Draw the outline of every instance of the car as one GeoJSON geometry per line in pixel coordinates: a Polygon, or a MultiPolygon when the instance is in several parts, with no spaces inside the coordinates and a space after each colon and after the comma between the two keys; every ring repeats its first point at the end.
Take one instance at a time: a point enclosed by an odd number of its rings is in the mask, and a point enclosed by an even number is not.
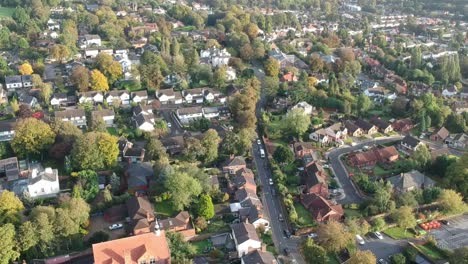
{"type": "Polygon", "coordinates": [[[359,235],[356,235],[356,240],[360,245],[364,245],[365,244],[365,240],[359,235]]]}
{"type": "Polygon", "coordinates": [[[379,232],[373,232],[373,234],[376,238],[380,239],[384,239],[383,235],[379,232]]]}
{"type": "Polygon", "coordinates": [[[313,239],[318,237],[318,234],[314,233],[310,233],[307,237],[313,239]]]}
{"type": "Polygon", "coordinates": [[[283,231],[286,238],[290,238],[291,236],[291,232],[289,230],[285,229],[283,230],[285,231],[283,231]]]}
{"type": "Polygon", "coordinates": [[[379,259],[378,262],[378,264],[388,264],[388,262],[387,261],[383,259],[379,259]]]}
{"type": "Polygon", "coordinates": [[[257,144],[260,145],[261,145],[261,143],[260,139],[257,139],[257,144]]]}
{"type": "Polygon", "coordinates": [[[450,225],[450,222],[447,220],[440,220],[441,223],[445,225],[450,225]]]}
{"type": "Polygon", "coordinates": [[[288,248],[284,248],[284,250],[283,250],[285,255],[288,256],[290,255],[290,250],[288,248]]]}
{"type": "Polygon", "coordinates": [[[279,214],[278,218],[280,222],[283,222],[284,220],[283,215],[281,214],[279,214]]]}
{"type": "Polygon", "coordinates": [[[274,196],[276,196],[276,191],[273,187],[271,190],[271,194],[274,196]]]}
{"type": "Polygon", "coordinates": [[[118,229],[123,228],[123,224],[119,223],[115,224],[113,224],[109,226],[109,230],[114,230],[118,229]]]}
{"type": "Polygon", "coordinates": [[[169,122],[168,121],[167,125],[170,129],[172,126],[173,125],[169,122]]]}
{"type": "Polygon", "coordinates": [[[269,185],[274,185],[274,183],[272,179],[270,177],[269,181],[269,185]]]}
{"type": "Polygon", "coordinates": [[[330,168],[328,164],[324,164],[322,167],[327,169],[330,168]]]}

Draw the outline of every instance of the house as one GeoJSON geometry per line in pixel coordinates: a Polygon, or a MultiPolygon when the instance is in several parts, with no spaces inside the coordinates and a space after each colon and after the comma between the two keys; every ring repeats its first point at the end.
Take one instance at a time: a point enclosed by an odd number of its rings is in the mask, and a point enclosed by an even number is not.
{"type": "Polygon", "coordinates": [[[294,55],[289,55],[284,53],[279,49],[275,47],[269,52],[269,56],[272,57],[277,60],[280,64],[280,69],[284,69],[288,67],[295,67],[299,69],[305,69],[307,68],[307,64],[294,55]]]}
{"type": "Polygon", "coordinates": [[[398,146],[399,149],[405,153],[409,155],[413,153],[418,147],[424,144],[419,140],[409,135],[408,135],[404,137],[398,146]]]}
{"type": "Polygon", "coordinates": [[[286,72],[288,73],[283,74],[280,79],[282,83],[283,82],[295,82],[299,79],[297,77],[294,73],[290,72],[286,72]]]}
{"type": "Polygon", "coordinates": [[[195,230],[193,227],[191,222],[189,213],[186,211],[181,211],[174,217],[161,220],[160,219],[157,223],[160,229],[170,232],[177,232],[183,234],[186,239],[190,238],[195,236],[195,230]]]}
{"type": "Polygon", "coordinates": [[[34,97],[24,93],[19,96],[18,100],[21,106],[22,105],[26,105],[32,108],[32,107],[36,106],[38,102],[37,98],[34,97]]]}
{"type": "Polygon", "coordinates": [[[359,153],[351,154],[348,157],[349,163],[355,166],[360,168],[373,166],[378,163],[388,164],[398,160],[399,156],[397,149],[393,146],[382,148],[375,148],[368,151],[359,153]]]}
{"type": "Polygon", "coordinates": [[[257,186],[255,182],[254,177],[253,171],[248,168],[242,168],[237,171],[236,170],[235,176],[232,181],[234,185],[237,189],[246,188],[244,189],[249,189],[255,192],[256,192],[257,186]]]}
{"type": "Polygon", "coordinates": [[[334,204],[330,201],[319,195],[312,193],[308,193],[310,194],[305,194],[301,195],[301,202],[306,209],[310,212],[314,220],[320,223],[330,221],[341,221],[344,215],[344,210],[340,204],[334,204]]]}
{"type": "Polygon", "coordinates": [[[132,92],[131,94],[132,102],[137,104],[144,103],[144,104],[149,103],[148,100],[148,94],[146,90],[143,90],[141,91],[132,92]]]}
{"type": "Polygon", "coordinates": [[[443,141],[447,138],[448,138],[450,134],[448,130],[445,127],[441,127],[439,130],[431,135],[430,138],[433,141],[443,141]]]}
{"type": "Polygon", "coordinates": [[[460,92],[460,99],[468,99],[468,87],[464,87],[460,92]]]}
{"type": "Polygon", "coordinates": [[[314,148],[310,142],[296,142],[293,144],[293,148],[295,155],[295,157],[301,159],[305,156],[309,156],[313,155],[314,151],[314,148]]]}
{"type": "Polygon", "coordinates": [[[114,124],[115,115],[114,110],[110,109],[104,109],[100,110],[95,110],[91,112],[92,123],[93,122],[100,122],[102,121],[105,125],[107,127],[112,127],[114,124]]]}
{"type": "Polygon", "coordinates": [[[94,35],[86,34],[88,35],[84,35],[83,40],[84,48],[88,48],[94,46],[100,47],[102,45],[100,36],[98,35],[94,35]]]}
{"type": "Polygon", "coordinates": [[[236,156],[231,158],[222,167],[223,173],[229,173],[230,175],[234,175],[238,170],[245,169],[246,167],[246,163],[244,158],[240,156],[236,156]]]}
{"type": "Polygon", "coordinates": [[[275,258],[273,254],[271,252],[265,251],[255,250],[241,257],[241,264],[276,264],[278,263],[275,258]]]}
{"type": "Polygon", "coordinates": [[[392,123],[392,126],[395,131],[403,132],[407,132],[414,128],[414,126],[411,120],[412,119],[406,118],[404,119],[397,120],[392,123]]]}
{"type": "Polygon", "coordinates": [[[314,107],[306,102],[305,101],[301,101],[292,107],[291,110],[298,109],[302,109],[306,115],[311,115],[314,109],[314,107]]]}
{"type": "Polygon", "coordinates": [[[376,117],[374,117],[370,119],[371,124],[372,124],[377,127],[380,132],[386,134],[387,134],[393,131],[393,128],[391,124],[385,121],[380,118],[376,117]]]}
{"type": "Polygon", "coordinates": [[[0,142],[7,141],[11,141],[13,138],[15,133],[16,121],[17,120],[12,120],[14,121],[1,121],[0,124],[0,142]]]}
{"type": "Polygon", "coordinates": [[[183,98],[180,92],[174,92],[173,88],[169,88],[171,89],[162,89],[156,92],[156,96],[162,105],[163,104],[182,104],[183,100],[183,98]]]}
{"type": "Polygon", "coordinates": [[[209,64],[213,67],[223,66],[228,64],[231,57],[231,54],[225,49],[219,49],[215,47],[212,47],[205,50],[201,50],[200,53],[200,62],[202,63],[209,64]]]}
{"type": "Polygon", "coordinates": [[[108,241],[91,245],[94,259],[94,264],[106,264],[110,263],[121,264],[140,264],[144,263],[159,264],[170,264],[171,260],[169,248],[165,233],[164,231],[158,231],[154,233],[148,233],[136,236],[132,236],[108,241]]]}
{"type": "Polygon", "coordinates": [[[455,86],[456,85],[452,85],[447,87],[442,91],[442,96],[450,98],[451,97],[452,97],[456,96],[458,91],[457,90],[455,86]]]}
{"type": "Polygon", "coordinates": [[[146,132],[150,132],[154,130],[155,121],[155,117],[152,110],[153,110],[151,105],[139,105],[133,108],[133,119],[135,123],[135,127],[141,130],[146,132]]]}
{"type": "Polygon", "coordinates": [[[5,86],[8,93],[10,95],[15,92],[23,88],[28,88],[32,87],[32,76],[30,75],[15,75],[13,76],[5,76],[5,86]]]}
{"type": "Polygon", "coordinates": [[[264,214],[263,207],[260,202],[260,204],[256,205],[252,205],[247,207],[240,208],[238,212],[239,213],[240,221],[252,224],[256,229],[261,227],[262,229],[263,227],[266,232],[270,229],[270,223],[268,219],[266,219],[264,214]]]}
{"type": "Polygon", "coordinates": [[[166,150],[170,155],[174,155],[182,153],[182,152],[184,149],[185,141],[184,136],[175,136],[171,137],[166,137],[161,139],[161,142],[166,150]]]}
{"type": "Polygon", "coordinates": [[[122,137],[117,142],[119,150],[119,156],[118,160],[130,163],[136,163],[143,162],[144,160],[145,153],[145,149],[132,145],[134,144],[126,139],[126,138],[122,137]]]}
{"type": "Polygon", "coordinates": [[[417,189],[432,188],[436,183],[431,179],[420,172],[416,170],[413,170],[407,173],[402,173],[398,175],[388,178],[387,181],[391,183],[393,187],[396,192],[401,193],[408,192],[417,189]]]}
{"type": "Polygon", "coordinates": [[[204,88],[203,91],[204,96],[204,100],[207,102],[212,102],[220,97],[220,92],[211,88],[204,88]]]}
{"type": "Polygon", "coordinates": [[[461,101],[455,101],[452,106],[452,110],[458,114],[461,114],[465,112],[468,112],[468,102],[463,100],[461,101]]]}
{"type": "Polygon", "coordinates": [[[379,99],[386,99],[393,100],[397,98],[396,94],[395,93],[391,93],[389,90],[382,87],[376,87],[374,88],[369,88],[364,91],[364,94],[369,97],[374,99],[374,100],[378,98],[379,99]]]}
{"type": "Polygon", "coordinates": [[[178,118],[182,124],[187,124],[194,120],[199,119],[203,117],[203,111],[202,107],[198,106],[194,106],[196,107],[186,107],[178,109],[177,109],[176,113],[178,118]]]}
{"type": "MultiPolygon", "coordinates": [[[[347,128],[340,123],[336,123],[328,127],[320,129],[315,131],[309,135],[309,138],[314,141],[324,144],[332,143],[332,142],[340,144],[344,144],[343,140],[346,139],[348,132],[348,128],[347,128]]],[[[357,128],[359,131],[357,132],[360,132],[359,128],[357,128]]]]}
{"type": "Polygon", "coordinates": [[[152,205],[146,196],[133,196],[126,201],[126,205],[130,221],[131,235],[138,235],[153,232],[155,228],[155,221],[156,219],[154,213],[154,209],[152,205]]]}
{"type": "Polygon", "coordinates": [[[49,197],[54,196],[60,192],[59,180],[58,175],[58,169],[53,169],[49,167],[43,170],[41,166],[36,166],[38,167],[32,169],[29,178],[29,182],[27,188],[28,193],[32,199],[38,198],[49,197]]]}
{"type": "Polygon", "coordinates": [[[57,107],[62,106],[66,106],[68,101],[68,97],[66,93],[55,93],[52,97],[50,103],[52,106],[57,107]]]}
{"type": "Polygon", "coordinates": [[[328,197],[329,193],[328,186],[325,173],[321,165],[317,161],[313,161],[306,165],[304,171],[303,176],[305,184],[304,193],[314,193],[320,195],[324,197],[328,197]]]}
{"type": "Polygon", "coordinates": [[[125,172],[125,179],[127,187],[131,191],[146,191],[149,185],[149,181],[153,176],[154,172],[151,163],[147,162],[140,163],[133,163],[129,164],[125,172]]]}
{"type": "Polygon", "coordinates": [[[451,135],[447,138],[445,139],[445,143],[448,144],[449,147],[459,149],[464,149],[468,147],[468,136],[464,133],[458,133],[460,134],[451,135]]]}
{"type": "Polygon", "coordinates": [[[60,120],[65,122],[69,122],[78,127],[84,127],[87,125],[87,121],[85,111],[84,109],[68,109],[66,110],[60,111],[56,111],[55,114],[55,118],[56,120],[60,120]]]}
{"type": "Polygon", "coordinates": [[[228,66],[230,67],[227,67],[226,72],[226,76],[228,81],[230,81],[235,80],[237,76],[236,74],[236,70],[232,67],[228,66]]]}
{"type": "Polygon", "coordinates": [[[93,91],[90,91],[86,92],[78,93],[78,102],[81,104],[86,103],[99,104],[103,103],[104,97],[102,93],[100,92],[93,91]]]}
{"type": "Polygon", "coordinates": [[[130,95],[127,91],[121,90],[113,90],[108,92],[107,92],[105,96],[105,99],[108,105],[113,105],[113,104],[118,102],[120,105],[125,106],[129,106],[130,104],[130,95]]]}
{"type": "Polygon", "coordinates": [[[215,118],[219,116],[220,115],[220,111],[219,111],[218,107],[206,107],[202,108],[203,117],[209,119],[215,118]]]}
{"type": "Polygon", "coordinates": [[[255,229],[254,225],[247,223],[240,223],[231,225],[232,233],[235,242],[237,253],[238,251],[238,257],[241,257],[261,248],[261,241],[255,229]]]}
{"type": "Polygon", "coordinates": [[[12,158],[8,158],[0,160],[0,175],[4,175],[7,179],[7,181],[11,181],[16,180],[19,178],[20,171],[17,157],[10,157],[12,158]]]}
{"type": "Polygon", "coordinates": [[[378,132],[378,131],[377,127],[366,121],[362,119],[359,119],[357,120],[353,123],[363,131],[363,134],[368,134],[366,135],[370,136],[378,132]]]}
{"type": "Polygon", "coordinates": [[[248,207],[252,205],[253,204],[261,204],[261,203],[256,193],[256,189],[251,189],[241,188],[236,191],[234,195],[236,200],[240,203],[241,207],[248,207]]]}
{"type": "Polygon", "coordinates": [[[345,128],[347,129],[348,135],[352,136],[353,137],[361,137],[363,133],[363,130],[352,122],[348,120],[347,119],[344,123],[345,128]]]}
{"type": "Polygon", "coordinates": [[[194,103],[199,104],[203,103],[204,97],[204,92],[203,88],[193,88],[195,89],[191,89],[182,91],[182,95],[187,103],[194,103]]]}

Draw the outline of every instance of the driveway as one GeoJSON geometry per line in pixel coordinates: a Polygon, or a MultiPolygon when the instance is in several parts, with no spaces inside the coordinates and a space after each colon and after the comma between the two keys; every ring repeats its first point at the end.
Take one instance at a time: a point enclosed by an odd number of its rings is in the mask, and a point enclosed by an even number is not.
{"type": "Polygon", "coordinates": [[[389,237],[382,233],[384,239],[379,239],[369,236],[363,237],[366,242],[364,245],[357,244],[357,248],[360,250],[369,250],[375,255],[377,259],[388,259],[389,256],[395,254],[402,252],[407,244],[407,240],[395,240],[389,237]]]}
{"type": "Polygon", "coordinates": [[[166,122],[171,123],[170,133],[170,136],[174,136],[183,135],[185,130],[182,128],[179,122],[175,116],[175,109],[166,109],[162,110],[161,108],[160,112],[163,117],[166,121],[166,122]]]}
{"type": "Polygon", "coordinates": [[[109,240],[112,240],[120,238],[125,235],[126,235],[125,230],[125,223],[123,222],[119,222],[124,224],[124,228],[119,229],[110,231],[108,227],[114,223],[109,223],[104,220],[103,216],[95,216],[90,218],[90,221],[89,232],[85,237],[85,239],[89,239],[93,234],[99,231],[103,231],[109,234],[109,240]]]}
{"type": "Polygon", "coordinates": [[[468,246],[468,214],[448,219],[450,222],[450,226],[442,225],[440,229],[433,230],[429,231],[430,235],[434,236],[437,241],[438,246],[442,248],[452,250],[457,248],[464,247],[468,246]]]}
{"type": "Polygon", "coordinates": [[[370,146],[378,144],[383,144],[391,142],[400,141],[403,137],[401,136],[397,136],[393,137],[390,137],[378,139],[374,139],[351,146],[343,146],[330,151],[327,154],[330,165],[330,168],[335,175],[338,182],[343,190],[345,195],[343,199],[337,201],[342,204],[360,203],[365,199],[361,197],[353,183],[349,177],[346,169],[340,158],[342,155],[361,149],[365,146],[370,146]]]}

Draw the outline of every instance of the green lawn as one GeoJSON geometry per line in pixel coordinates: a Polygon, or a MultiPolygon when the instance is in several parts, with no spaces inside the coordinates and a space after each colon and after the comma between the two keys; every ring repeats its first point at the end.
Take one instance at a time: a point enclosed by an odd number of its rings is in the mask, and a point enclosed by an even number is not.
{"type": "Polygon", "coordinates": [[[269,232],[261,234],[261,239],[264,244],[266,244],[267,248],[267,251],[272,252],[270,253],[276,254],[276,249],[273,242],[271,235],[271,234],[270,230],[269,232]]]}
{"type": "Polygon", "coordinates": [[[12,17],[13,14],[15,10],[15,8],[1,7],[0,8],[0,18],[8,17],[12,17]]]}
{"type": "Polygon", "coordinates": [[[173,30],[177,31],[181,31],[186,32],[192,31],[196,28],[193,26],[186,26],[182,27],[179,27],[173,30]]]}
{"type": "Polygon", "coordinates": [[[415,246],[421,251],[432,259],[435,260],[440,260],[445,258],[446,256],[445,252],[433,245],[429,243],[425,243],[427,244],[415,246]]]}
{"type": "Polygon", "coordinates": [[[345,209],[344,210],[345,216],[348,217],[352,218],[355,217],[361,218],[362,216],[361,212],[359,210],[347,208],[345,209]]]}
{"type": "Polygon", "coordinates": [[[374,174],[374,175],[378,176],[387,175],[392,172],[387,170],[386,170],[383,168],[377,165],[375,165],[373,170],[374,174]]]}
{"type": "Polygon", "coordinates": [[[229,225],[226,223],[221,219],[216,219],[218,220],[211,220],[211,221],[210,225],[209,223],[207,229],[206,229],[201,233],[220,233],[229,231],[230,229],[229,225]]]}
{"type": "Polygon", "coordinates": [[[406,233],[405,230],[402,228],[397,227],[393,227],[385,230],[382,232],[394,239],[403,239],[412,238],[414,234],[411,230],[406,230],[406,233]]]}
{"type": "Polygon", "coordinates": [[[298,224],[304,227],[307,226],[312,226],[316,225],[315,221],[312,218],[310,212],[306,210],[306,209],[303,205],[299,203],[295,203],[294,205],[296,212],[298,215],[298,224]]]}
{"type": "Polygon", "coordinates": [[[177,212],[178,211],[174,210],[169,200],[168,200],[156,203],[155,204],[155,209],[156,213],[159,217],[163,216],[164,218],[167,217],[173,217],[177,212]]]}
{"type": "Polygon", "coordinates": [[[204,240],[191,242],[191,243],[194,247],[196,251],[196,255],[203,255],[207,253],[204,253],[204,252],[207,247],[211,246],[211,242],[207,239],[204,240]]]}
{"type": "Polygon", "coordinates": [[[114,127],[108,127],[107,130],[109,134],[116,136],[118,136],[118,132],[116,128],[114,127]]]}

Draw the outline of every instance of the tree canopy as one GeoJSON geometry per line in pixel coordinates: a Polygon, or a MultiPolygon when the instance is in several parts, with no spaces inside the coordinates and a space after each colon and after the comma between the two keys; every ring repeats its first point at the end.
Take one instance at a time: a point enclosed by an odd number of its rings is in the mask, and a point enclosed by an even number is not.
{"type": "Polygon", "coordinates": [[[318,236],[318,243],[326,250],[330,252],[338,252],[346,247],[349,243],[353,241],[353,235],[345,230],[344,225],[338,222],[334,221],[329,222],[321,225],[317,232],[318,236]]]}
{"type": "Polygon", "coordinates": [[[104,132],[88,132],[77,139],[73,146],[72,152],[71,153],[75,168],[86,170],[88,169],[95,170],[107,168],[113,165],[117,161],[117,157],[119,153],[117,142],[117,137],[116,137],[104,132]]]}
{"type": "Polygon", "coordinates": [[[11,143],[12,148],[16,154],[22,157],[25,157],[29,154],[40,154],[44,150],[50,147],[54,143],[55,139],[55,134],[52,130],[49,125],[44,122],[34,118],[28,118],[26,119],[21,119],[18,123],[15,130],[15,135],[11,143]]]}

